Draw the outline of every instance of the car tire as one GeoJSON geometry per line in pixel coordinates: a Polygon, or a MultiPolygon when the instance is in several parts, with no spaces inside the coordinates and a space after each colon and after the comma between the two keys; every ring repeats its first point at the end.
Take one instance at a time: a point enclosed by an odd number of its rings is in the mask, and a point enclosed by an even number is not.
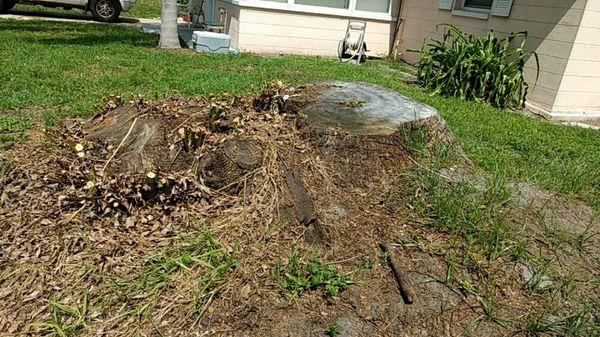
{"type": "Polygon", "coordinates": [[[120,4],[118,0],[92,0],[90,4],[90,10],[95,20],[103,22],[115,22],[119,17],[121,12],[121,8],[120,4]]]}
{"type": "Polygon", "coordinates": [[[7,12],[13,8],[16,4],[16,0],[0,0],[0,13],[4,13],[7,12]]]}

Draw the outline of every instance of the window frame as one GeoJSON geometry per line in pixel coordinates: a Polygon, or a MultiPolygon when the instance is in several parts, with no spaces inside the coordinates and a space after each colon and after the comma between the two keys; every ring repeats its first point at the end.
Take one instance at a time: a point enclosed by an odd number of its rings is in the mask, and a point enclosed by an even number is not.
{"type": "Polygon", "coordinates": [[[460,8],[461,9],[466,11],[470,11],[484,13],[491,13],[492,5],[493,7],[494,2],[492,1],[489,8],[485,8],[469,6],[466,3],[467,0],[462,0],[462,4],[460,8]]]}
{"type": "Polygon", "coordinates": [[[220,1],[243,7],[259,8],[294,12],[315,14],[337,16],[355,18],[368,19],[382,21],[394,21],[397,19],[392,14],[392,9],[394,6],[394,0],[390,0],[390,5],[387,13],[356,10],[357,0],[349,0],[349,8],[347,9],[320,6],[296,4],[294,0],[287,0],[287,2],[279,2],[264,0],[220,0],[220,1]]]}

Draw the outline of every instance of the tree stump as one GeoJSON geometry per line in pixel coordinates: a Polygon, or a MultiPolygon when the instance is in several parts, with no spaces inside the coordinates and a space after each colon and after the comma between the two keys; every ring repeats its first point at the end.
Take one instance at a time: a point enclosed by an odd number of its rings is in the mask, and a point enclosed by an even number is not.
{"type": "MultiPolygon", "coordinates": [[[[237,105],[219,105],[214,102],[195,101],[173,106],[167,104],[157,105],[160,109],[149,110],[130,105],[120,107],[91,119],[86,128],[86,139],[103,145],[106,153],[103,171],[121,173],[193,171],[200,182],[213,189],[235,194],[241,191],[240,186],[249,186],[245,178],[264,165],[266,153],[271,154],[269,165],[278,165],[278,169],[261,170],[275,176],[267,177],[270,183],[275,182],[283,193],[278,210],[286,208],[282,213],[308,229],[307,240],[316,243],[326,243],[328,239],[328,225],[320,215],[323,207],[320,197],[324,192],[323,182],[315,179],[305,162],[317,159],[323,162],[332,177],[328,183],[335,184],[335,190],[352,191],[367,194],[385,187],[385,181],[396,174],[409,156],[407,142],[412,133],[406,133],[406,128],[420,128],[430,133],[443,130],[444,124],[434,108],[419,103],[389,89],[365,83],[321,82],[294,89],[280,87],[273,91],[264,93],[250,103],[242,98],[237,100],[244,103],[237,105]],[[279,124],[279,137],[286,140],[273,142],[270,122],[279,124]],[[298,151],[293,140],[299,138],[308,152],[298,151]],[[183,108],[188,110],[184,113],[177,112],[183,108]]],[[[253,193],[245,188],[243,193],[253,193]]]]}

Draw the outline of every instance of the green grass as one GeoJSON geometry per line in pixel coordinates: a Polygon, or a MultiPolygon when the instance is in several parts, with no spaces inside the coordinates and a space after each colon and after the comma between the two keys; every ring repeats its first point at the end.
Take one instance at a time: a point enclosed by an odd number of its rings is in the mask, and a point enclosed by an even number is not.
{"type": "Polygon", "coordinates": [[[48,302],[52,316],[51,321],[46,323],[34,323],[33,326],[38,328],[47,329],[48,333],[47,336],[58,336],[62,337],[78,335],[81,331],[85,329],[90,309],[89,304],[88,294],[85,294],[81,301],[81,305],[74,305],[70,306],[55,300],[49,300],[48,302]]]}
{"type": "Polygon", "coordinates": [[[155,50],[159,36],[142,34],[136,29],[105,25],[5,20],[0,20],[0,56],[6,66],[0,67],[0,111],[10,112],[10,117],[3,116],[2,125],[28,125],[32,121],[41,120],[49,124],[62,120],[65,116],[91,116],[93,106],[110,94],[142,93],[149,98],[163,98],[175,95],[186,97],[228,91],[234,94],[257,92],[278,78],[290,86],[316,80],[334,80],[361,81],[383,85],[435,107],[447,121],[468,155],[479,166],[497,176],[536,183],[543,187],[569,195],[582,197],[598,209],[600,205],[600,175],[596,173],[600,164],[600,134],[596,131],[552,124],[480,103],[432,96],[416,86],[407,84],[399,73],[406,70],[402,64],[388,61],[370,61],[362,66],[343,64],[334,60],[312,57],[261,57],[249,54],[230,56],[196,54],[190,51],[170,52],[155,50]]]}
{"type": "Polygon", "coordinates": [[[138,18],[159,18],[161,9],[161,2],[158,0],[136,0],[136,3],[130,11],[123,14],[127,17],[138,18]]]}

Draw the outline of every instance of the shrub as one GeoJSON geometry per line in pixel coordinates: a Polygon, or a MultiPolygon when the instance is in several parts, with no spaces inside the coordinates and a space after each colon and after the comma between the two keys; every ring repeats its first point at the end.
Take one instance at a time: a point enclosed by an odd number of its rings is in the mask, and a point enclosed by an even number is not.
{"type": "Polygon", "coordinates": [[[420,50],[411,50],[421,53],[421,58],[417,65],[417,74],[420,84],[424,87],[439,95],[460,97],[464,99],[484,101],[498,107],[507,107],[518,108],[524,104],[529,86],[524,79],[524,68],[526,60],[531,56],[535,57],[539,77],[539,62],[537,54],[533,51],[524,50],[524,45],[527,39],[527,32],[512,33],[501,39],[497,38],[492,30],[484,36],[479,36],[467,34],[450,24],[441,24],[446,29],[442,41],[433,39],[424,43],[420,50]],[[518,38],[523,38],[519,46],[514,46],[518,38]]]}

